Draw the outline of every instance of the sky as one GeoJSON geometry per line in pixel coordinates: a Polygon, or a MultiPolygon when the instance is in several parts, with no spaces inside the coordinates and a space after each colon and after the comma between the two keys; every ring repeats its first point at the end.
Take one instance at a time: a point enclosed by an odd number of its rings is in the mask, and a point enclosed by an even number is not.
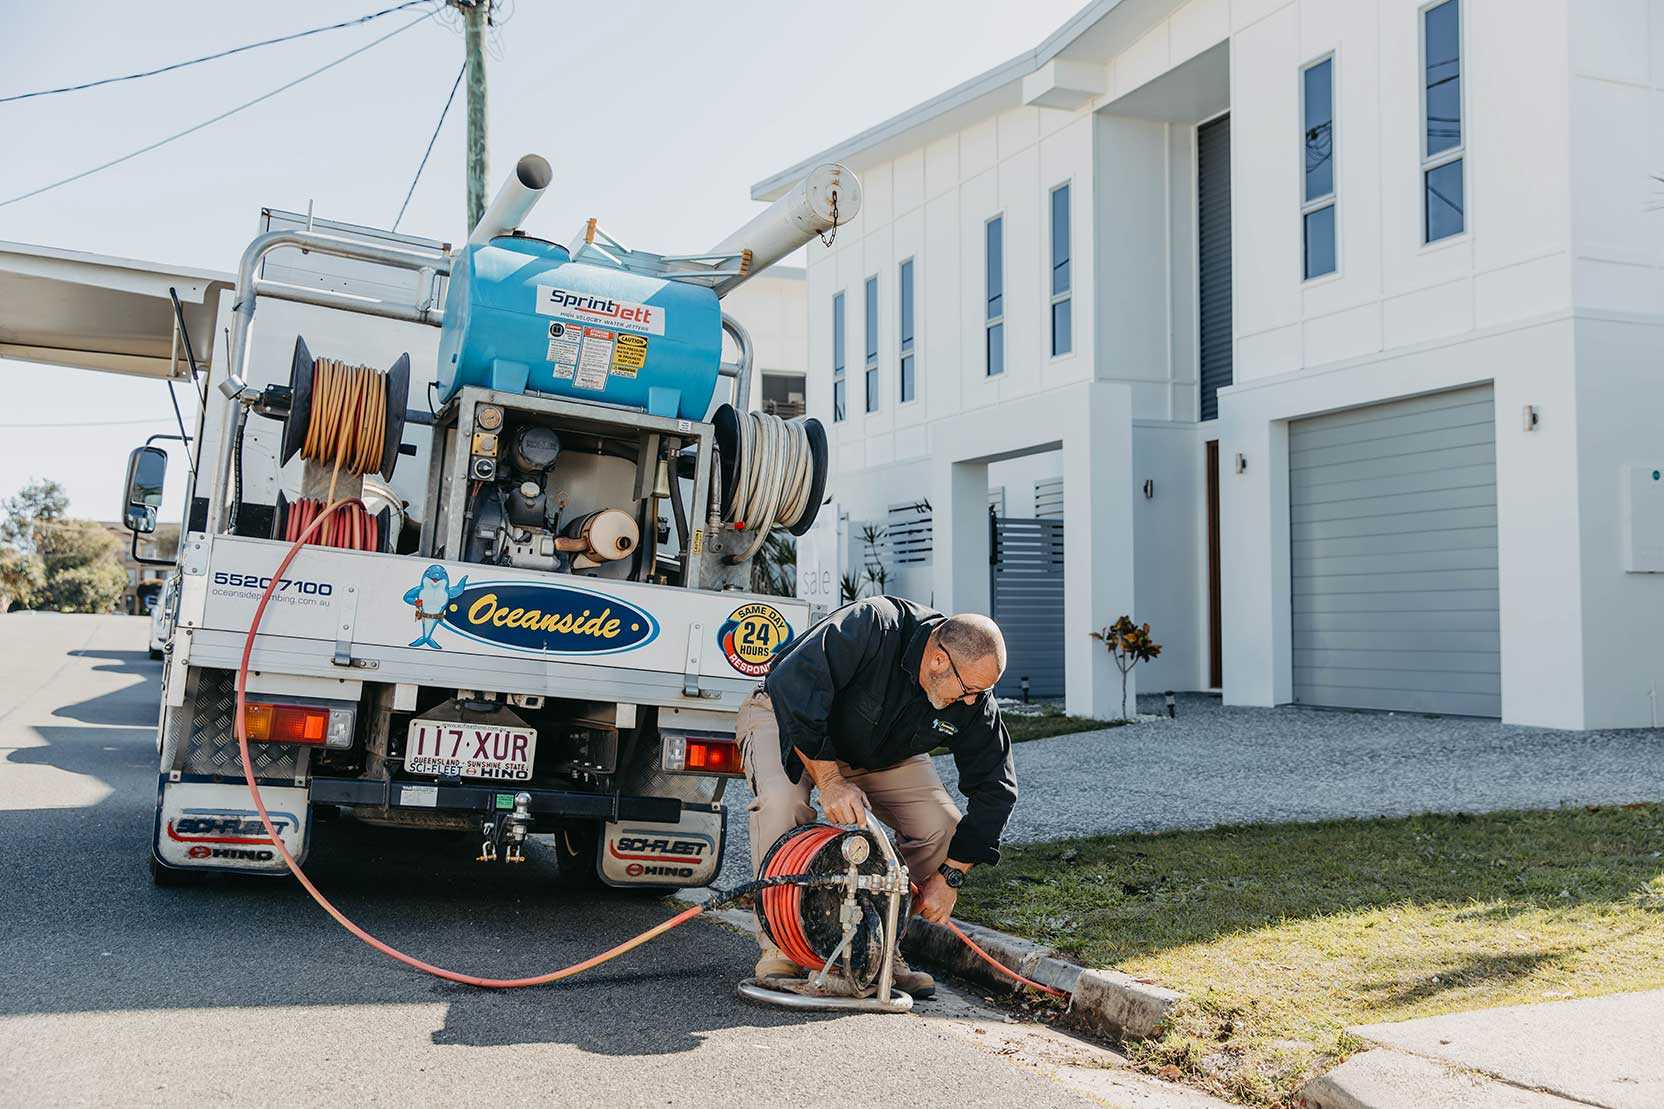
{"type": "MultiPolygon", "coordinates": [[[[616,0],[582,5],[545,0],[507,0],[488,64],[490,193],[521,153],[542,153],[554,166],[555,182],[526,224],[530,232],[565,241],[591,215],[627,244],[664,253],[704,250],[761,209],[749,197],[750,185],[1036,45],[1081,6],[1081,0],[850,0],[835,5],[764,0],[616,0]]],[[[254,233],[262,206],[378,227],[391,226],[462,61],[462,35],[454,19],[433,18],[254,108],[114,168],[0,210],[0,239],[230,272],[254,233]]],[[[0,201],[128,152],[266,92],[425,14],[417,10],[137,81],[0,105],[0,201]]],[[[120,0],[0,1],[8,26],[0,42],[0,96],[126,73],[369,13],[395,1],[256,3],[252,0],[172,0],[163,6],[120,0]]],[[[76,515],[114,519],[128,449],[175,422],[162,382],[0,360],[0,499],[38,475],[63,482],[76,515]]],[[[399,230],[453,242],[465,238],[463,91],[459,92],[399,230]]],[[[184,466],[175,460],[164,517],[178,518],[184,466]]]]}

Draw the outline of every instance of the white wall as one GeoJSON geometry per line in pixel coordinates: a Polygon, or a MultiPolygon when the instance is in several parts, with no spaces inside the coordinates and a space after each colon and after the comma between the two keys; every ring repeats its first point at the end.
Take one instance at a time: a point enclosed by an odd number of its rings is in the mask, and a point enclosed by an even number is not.
{"type": "MultiPolygon", "coordinates": [[[[760,407],[762,395],[762,373],[767,372],[806,373],[808,354],[807,284],[804,270],[776,265],[743,284],[722,299],[722,311],[744,326],[752,339],[754,354],[751,406],[760,407]]],[[[728,401],[731,390],[725,378],[716,391],[716,402],[728,401]]],[[[732,342],[725,337],[724,359],[730,361],[736,357],[732,342]]]]}
{"type": "Polygon", "coordinates": [[[1232,45],[1233,214],[1236,342],[1235,381],[1243,382],[1423,343],[1565,309],[1570,305],[1566,74],[1566,0],[1533,0],[1529,19],[1514,0],[1463,0],[1467,233],[1429,246],[1422,245],[1420,145],[1420,7],[1418,0],[1299,0],[1277,6],[1236,32],[1232,45]],[[1300,67],[1331,52],[1335,58],[1335,152],[1339,269],[1335,275],[1302,281],[1300,67]]]}

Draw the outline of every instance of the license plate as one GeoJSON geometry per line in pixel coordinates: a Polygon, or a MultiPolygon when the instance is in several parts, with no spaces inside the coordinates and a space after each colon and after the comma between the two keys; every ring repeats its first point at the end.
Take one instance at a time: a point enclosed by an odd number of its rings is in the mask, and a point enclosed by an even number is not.
{"type": "Polygon", "coordinates": [[[535,752],[536,732],[532,729],[469,724],[456,722],[417,719],[410,722],[405,752],[405,768],[411,773],[511,781],[530,781],[535,752]]]}

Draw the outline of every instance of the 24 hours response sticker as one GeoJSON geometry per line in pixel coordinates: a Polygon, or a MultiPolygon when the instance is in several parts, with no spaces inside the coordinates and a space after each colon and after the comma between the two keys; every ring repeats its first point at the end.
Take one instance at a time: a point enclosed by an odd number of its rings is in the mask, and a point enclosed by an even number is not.
{"type": "Polygon", "coordinates": [[[776,655],[791,641],[792,634],[789,622],[777,609],[767,603],[752,603],[736,608],[718,630],[718,642],[730,665],[742,674],[754,677],[766,675],[776,655]]]}

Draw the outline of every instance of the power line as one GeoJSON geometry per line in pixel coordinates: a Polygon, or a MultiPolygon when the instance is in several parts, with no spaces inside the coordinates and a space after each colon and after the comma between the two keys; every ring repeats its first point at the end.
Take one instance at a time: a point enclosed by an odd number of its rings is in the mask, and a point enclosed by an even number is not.
{"type": "Polygon", "coordinates": [[[109,84],[139,79],[169,72],[267,46],[288,42],[329,31],[362,25],[384,16],[426,3],[433,0],[405,0],[405,2],[353,19],[239,46],[207,55],[144,71],[67,86],[39,90],[0,97],[0,103],[85,90],[109,84]]]}
{"type": "Polygon", "coordinates": [[[0,430],[61,429],[132,426],[152,426],[169,421],[165,415],[157,418],[99,421],[81,421],[58,423],[40,423],[0,424],[0,430]]]}
{"type": "Polygon", "coordinates": [[[430,19],[436,13],[430,12],[328,63],[255,98],[183,130],[116,158],[71,176],[23,193],[0,202],[2,208],[84,178],[142,155],[254,106],[345,62],[391,38],[430,19]]]}
{"type": "Polygon", "coordinates": [[[466,62],[460,68],[424,153],[397,216],[392,224],[391,230],[396,232],[411,199],[428,160],[466,70],[466,62]]]}

